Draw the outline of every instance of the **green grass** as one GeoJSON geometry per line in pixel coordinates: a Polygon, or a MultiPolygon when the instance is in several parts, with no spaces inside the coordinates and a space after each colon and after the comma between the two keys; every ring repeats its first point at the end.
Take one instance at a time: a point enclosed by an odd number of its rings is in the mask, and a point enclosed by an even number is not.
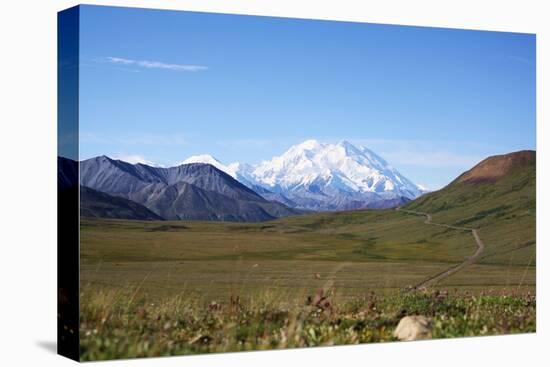
{"type": "Polygon", "coordinates": [[[407,209],[432,213],[433,222],[438,222],[480,229],[479,233],[486,245],[486,250],[480,262],[498,264],[532,264],[536,263],[535,252],[536,230],[536,175],[534,161],[532,165],[516,169],[500,180],[494,183],[466,184],[453,183],[440,191],[428,194],[405,206],[407,209]]]}
{"type": "Polygon", "coordinates": [[[245,299],[237,298],[221,299],[216,302],[204,302],[185,294],[173,295],[158,301],[137,297],[135,290],[116,291],[97,289],[93,292],[84,292],[82,296],[81,339],[81,358],[85,361],[89,360],[255,350],[321,346],[396,341],[392,333],[400,319],[406,315],[423,314],[433,319],[433,338],[441,338],[534,332],[536,328],[536,301],[532,295],[516,295],[484,294],[475,296],[461,293],[398,293],[388,296],[380,296],[372,293],[344,303],[334,303],[330,290],[322,295],[325,299],[318,303],[314,295],[296,295],[292,301],[268,292],[245,299]]]}
{"type": "MultiPolygon", "coordinates": [[[[152,296],[187,290],[203,298],[218,294],[231,295],[238,291],[248,294],[267,288],[302,289],[313,291],[329,281],[336,283],[338,291],[348,296],[376,290],[400,289],[412,285],[461,261],[476,250],[471,233],[426,225],[420,217],[389,210],[323,214],[292,218],[266,223],[252,224],[197,222],[144,222],[111,220],[83,219],[81,223],[81,283],[86,286],[126,287],[141,283],[141,292],[146,292],[152,296]]],[[[534,261],[530,266],[512,259],[506,263],[476,265],[473,271],[465,272],[466,280],[456,275],[448,279],[447,286],[497,287],[534,287],[535,275],[534,261]]]]}

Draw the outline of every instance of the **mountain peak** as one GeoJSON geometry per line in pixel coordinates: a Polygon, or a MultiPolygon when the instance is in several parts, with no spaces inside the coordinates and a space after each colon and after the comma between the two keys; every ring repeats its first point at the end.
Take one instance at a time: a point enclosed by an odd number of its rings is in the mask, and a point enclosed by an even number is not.
{"type": "Polygon", "coordinates": [[[342,140],[336,145],[344,147],[352,147],[356,148],[355,147],[353,144],[346,140],[342,140]]]}
{"type": "Polygon", "coordinates": [[[360,155],[364,153],[361,149],[361,148],[354,145],[348,141],[346,140],[341,140],[337,145],[337,146],[342,148],[345,150],[346,154],[360,154],[360,155]]]}
{"type": "Polygon", "coordinates": [[[234,177],[234,175],[230,171],[227,166],[222,163],[217,159],[211,155],[207,154],[198,154],[200,155],[195,155],[188,158],[180,163],[178,164],[181,165],[190,164],[194,163],[209,164],[222,171],[234,177]]]}
{"type": "Polygon", "coordinates": [[[324,145],[320,143],[320,142],[314,139],[309,139],[295,146],[296,148],[300,148],[306,150],[312,150],[320,148],[324,145]]]}
{"type": "Polygon", "coordinates": [[[302,204],[302,208],[313,209],[335,209],[364,207],[376,201],[381,202],[388,200],[414,199],[422,193],[417,186],[403,176],[379,157],[368,149],[356,146],[349,142],[344,140],[336,144],[326,143],[321,143],[315,140],[308,140],[288,149],[285,153],[270,160],[261,163],[252,171],[252,176],[256,184],[272,191],[284,194],[288,198],[302,204]]]}
{"type": "Polygon", "coordinates": [[[217,159],[211,155],[207,154],[198,154],[200,155],[195,155],[188,158],[179,164],[202,163],[211,164],[215,166],[217,165],[221,165],[221,162],[217,159]]]}
{"type": "MultiPolygon", "coordinates": [[[[106,155],[102,155],[95,158],[103,161],[114,161],[114,159],[106,155]]],[[[92,159],[94,159],[93,157],[92,159]]]]}
{"type": "Polygon", "coordinates": [[[81,162],[95,162],[96,164],[105,165],[109,165],[109,164],[114,166],[127,165],[131,165],[131,164],[124,161],[118,159],[112,158],[106,155],[101,155],[84,160],[81,162]]]}
{"type": "Polygon", "coordinates": [[[196,163],[209,164],[222,171],[229,175],[240,182],[248,186],[251,186],[249,181],[248,176],[253,169],[249,164],[236,162],[231,163],[226,165],[211,155],[207,154],[202,154],[198,155],[192,156],[181,162],[180,165],[196,163]]]}

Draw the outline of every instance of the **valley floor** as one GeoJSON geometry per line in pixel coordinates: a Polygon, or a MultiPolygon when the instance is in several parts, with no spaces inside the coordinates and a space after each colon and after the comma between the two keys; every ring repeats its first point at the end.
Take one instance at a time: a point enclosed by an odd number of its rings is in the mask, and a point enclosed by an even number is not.
{"type": "MultiPolygon", "coordinates": [[[[81,218],[81,334],[84,359],[124,357],[277,348],[393,340],[391,334],[400,316],[418,313],[435,317],[434,337],[479,335],[535,331],[535,277],[534,246],[516,248],[505,241],[488,243],[486,256],[441,281],[423,293],[403,291],[461,262],[477,250],[470,232],[426,225],[421,217],[391,210],[306,215],[261,223],[183,222],[106,220],[81,218]],[[329,307],[315,305],[316,294],[326,298],[329,307]],[[443,299],[433,292],[439,289],[449,293],[443,299]]],[[[480,236],[494,239],[495,231],[480,229],[480,236]]]]}

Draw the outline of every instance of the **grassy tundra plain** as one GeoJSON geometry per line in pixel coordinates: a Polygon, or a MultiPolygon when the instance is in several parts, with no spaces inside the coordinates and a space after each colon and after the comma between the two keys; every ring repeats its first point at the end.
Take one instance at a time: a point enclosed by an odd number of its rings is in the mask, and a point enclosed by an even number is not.
{"type": "Polygon", "coordinates": [[[81,218],[81,358],[85,360],[345,344],[396,340],[392,333],[402,316],[418,314],[432,318],[434,338],[531,332],[536,329],[535,186],[535,154],[525,162],[511,165],[498,180],[484,181],[474,175],[460,178],[442,190],[424,196],[406,205],[404,209],[430,213],[434,222],[476,229],[485,246],[481,256],[472,264],[427,289],[411,291],[411,287],[463,261],[478,248],[471,232],[426,224],[425,217],[391,209],[312,214],[259,223],[240,223],[171,221],[133,221],[81,218]]]}
{"type": "Polygon", "coordinates": [[[291,218],[268,223],[251,224],[198,222],[146,222],[82,219],[81,353],[84,360],[343,344],[396,340],[391,334],[401,317],[408,314],[428,315],[434,318],[433,338],[535,331],[535,266],[522,256],[509,256],[507,261],[497,262],[488,258],[447,279],[435,290],[408,292],[403,289],[447,268],[474,251],[475,244],[469,233],[425,225],[421,217],[389,210],[319,215],[291,218]]]}
{"type": "MultiPolygon", "coordinates": [[[[87,285],[124,288],[140,284],[139,292],[154,295],[171,294],[184,291],[209,301],[231,296],[265,291],[271,288],[288,289],[290,297],[298,290],[310,294],[329,281],[341,297],[352,296],[362,292],[396,290],[419,283],[427,277],[460,262],[475,250],[475,243],[470,233],[425,225],[421,217],[389,210],[385,211],[361,211],[343,214],[328,214],[290,218],[273,222],[253,224],[202,222],[143,222],[112,220],[84,219],[81,224],[82,247],[81,251],[82,285],[87,285]]],[[[528,266],[527,256],[515,256],[513,251],[510,256],[500,262],[491,261],[490,257],[483,259],[462,277],[458,274],[445,281],[445,286],[472,289],[478,287],[508,288],[513,285],[525,288],[534,285],[534,266],[528,266]]]]}

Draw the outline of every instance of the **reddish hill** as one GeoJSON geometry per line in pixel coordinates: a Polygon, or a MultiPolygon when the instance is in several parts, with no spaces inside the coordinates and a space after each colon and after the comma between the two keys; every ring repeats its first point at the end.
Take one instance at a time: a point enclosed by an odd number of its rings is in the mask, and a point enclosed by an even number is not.
{"type": "Polygon", "coordinates": [[[471,169],[465,172],[452,182],[454,183],[490,183],[495,182],[517,168],[522,168],[527,166],[536,164],[536,152],[531,150],[525,150],[507,154],[494,156],[489,157],[482,161],[471,169]]]}

